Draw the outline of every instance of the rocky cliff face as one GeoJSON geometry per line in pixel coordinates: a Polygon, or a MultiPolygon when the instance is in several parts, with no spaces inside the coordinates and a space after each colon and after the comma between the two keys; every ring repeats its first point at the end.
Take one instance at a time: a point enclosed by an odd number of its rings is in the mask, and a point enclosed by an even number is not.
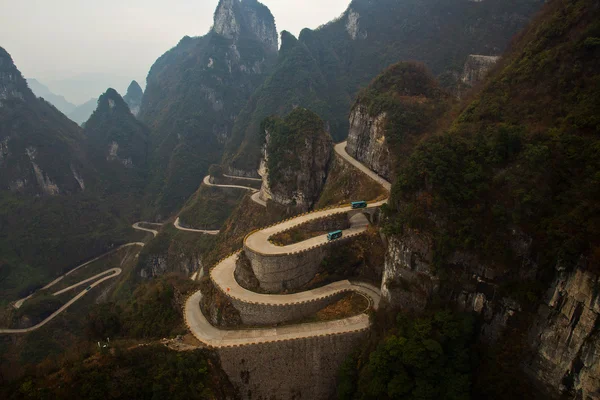
{"type": "Polygon", "coordinates": [[[259,172],[262,176],[263,182],[260,195],[263,200],[272,200],[282,205],[296,207],[304,211],[310,210],[319,197],[326,179],[332,152],[333,142],[325,128],[324,123],[316,114],[304,109],[296,109],[284,119],[274,118],[268,119],[265,125],[265,142],[263,158],[259,172]]]}
{"type": "Polygon", "coordinates": [[[84,190],[87,173],[85,166],[85,155],[82,146],[84,138],[80,129],[55,108],[41,99],[37,99],[14,64],[11,57],[4,49],[0,49],[0,190],[38,195],[55,195],[63,193],[79,192],[84,190]]]}
{"type": "MultiPolygon", "coordinates": [[[[444,132],[425,138],[409,152],[394,152],[395,158],[410,158],[401,168],[402,177],[395,184],[388,211],[388,250],[382,287],[383,296],[393,306],[412,311],[424,309],[433,298],[479,316],[479,340],[497,349],[501,347],[512,369],[524,371],[537,386],[546,389],[549,398],[560,397],[594,399],[600,398],[599,362],[600,348],[599,332],[598,220],[597,191],[587,192],[588,178],[600,171],[596,155],[574,160],[561,159],[565,148],[554,144],[572,142],[574,154],[588,154],[586,149],[598,146],[597,126],[589,124],[591,115],[589,86],[598,79],[598,52],[590,53],[586,46],[600,13],[597,2],[590,0],[558,0],[549,3],[532,26],[525,30],[507,54],[506,66],[489,77],[474,99],[444,132]],[[530,192],[540,197],[534,205],[526,206],[530,192]],[[577,119],[566,122],[564,115],[578,115],[577,119]],[[532,157],[532,151],[546,152],[543,157],[532,157]],[[553,132],[539,136],[533,132],[553,132]],[[570,68],[575,59],[578,69],[570,68]]],[[[496,361],[498,366],[505,369],[504,361],[496,361]]]]}
{"type": "Polygon", "coordinates": [[[522,267],[518,272],[500,269],[496,266],[481,262],[475,255],[457,252],[451,258],[454,268],[450,272],[450,277],[442,278],[433,266],[433,249],[431,239],[414,230],[401,236],[389,237],[381,290],[383,298],[392,306],[408,311],[423,311],[435,294],[455,304],[462,310],[479,314],[482,320],[480,339],[487,343],[496,343],[513,321],[522,318],[533,320],[527,332],[527,347],[529,358],[522,360],[522,370],[553,394],[581,395],[587,399],[597,399],[600,388],[600,336],[598,330],[600,319],[600,276],[588,270],[585,262],[569,272],[558,264],[558,276],[541,300],[536,310],[536,301],[519,299],[519,293],[502,290],[504,281],[511,279],[530,283],[535,277],[537,266],[532,262],[531,241],[524,236],[516,235],[512,244],[513,248],[521,252],[522,267]]]}
{"type": "Polygon", "coordinates": [[[84,129],[91,154],[98,155],[101,160],[113,164],[119,164],[126,168],[147,168],[149,131],[147,127],[135,119],[124,99],[113,89],[109,89],[99,98],[97,108],[85,125],[84,129]]]}
{"type": "Polygon", "coordinates": [[[225,143],[229,139],[236,116],[254,91],[263,81],[268,71],[276,59],[278,43],[274,18],[266,7],[254,0],[221,0],[215,13],[213,29],[205,36],[193,38],[184,37],[177,46],[158,59],[150,71],[139,117],[152,129],[156,146],[153,150],[152,163],[156,171],[152,187],[164,194],[157,196],[157,214],[164,215],[179,207],[196,190],[211,164],[219,163],[225,143]]]}
{"type": "Polygon", "coordinates": [[[256,0],[221,0],[215,13],[214,20],[213,31],[218,34],[229,39],[237,40],[242,34],[250,34],[256,37],[272,52],[276,52],[278,44],[277,36],[277,32],[274,19],[267,8],[256,0]]]}
{"type": "Polygon", "coordinates": [[[132,114],[136,116],[139,114],[141,107],[143,95],[143,92],[139,84],[135,80],[131,82],[131,83],[127,90],[127,92],[123,99],[128,105],[132,114]]]}
{"type": "Polygon", "coordinates": [[[390,151],[386,138],[385,132],[386,126],[386,114],[385,112],[375,117],[370,116],[365,106],[358,104],[353,109],[350,116],[350,127],[348,137],[347,152],[353,157],[359,160],[369,167],[379,175],[391,181],[392,165],[390,151]]]}
{"type": "Polygon", "coordinates": [[[463,83],[471,87],[484,80],[485,77],[492,67],[497,63],[500,58],[499,56],[470,55],[469,55],[467,59],[461,79],[463,83]]]}
{"type": "Polygon", "coordinates": [[[600,399],[600,333],[598,329],[600,322],[600,277],[595,273],[585,269],[585,265],[580,265],[572,272],[561,271],[538,310],[537,317],[529,333],[529,343],[533,351],[533,358],[527,362],[527,372],[537,380],[550,386],[554,392],[560,392],[586,399],[600,399]]]}

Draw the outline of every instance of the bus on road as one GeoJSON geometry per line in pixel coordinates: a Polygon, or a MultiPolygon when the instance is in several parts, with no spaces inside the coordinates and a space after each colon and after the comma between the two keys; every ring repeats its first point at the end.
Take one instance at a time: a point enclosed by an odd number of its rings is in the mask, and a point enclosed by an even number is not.
{"type": "Polygon", "coordinates": [[[341,238],[342,236],[342,231],[340,230],[339,230],[332,232],[328,233],[328,240],[330,241],[341,238]]]}
{"type": "Polygon", "coordinates": [[[352,202],[351,205],[352,209],[356,209],[365,208],[367,207],[367,202],[365,201],[355,201],[357,202],[352,202]]]}

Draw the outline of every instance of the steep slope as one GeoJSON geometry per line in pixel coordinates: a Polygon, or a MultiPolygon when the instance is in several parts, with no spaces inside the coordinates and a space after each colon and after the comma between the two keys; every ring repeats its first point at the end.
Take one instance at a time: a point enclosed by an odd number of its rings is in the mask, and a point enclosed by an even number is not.
{"type": "Polygon", "coordinates": [[[286,115],[296,107],[308,107],[327,120],[331,120],[334,115],[328,95],[332,91],[317,62],[306,45],[284,30],[281,35],[281,46],[277,63],[269,77],[255,93],[236,119],[231,140],[228,146],[228,152],[225,156],[225,163],[229,166],[230,172],[240,175],[256,175],[257,161],[262,144],[259,132],[262,121],[272,115],[286,115]]]}
{"type": "Polygon", "coordinates": [[[84,138],[80,128],[52,106],[44,101],[37,99],[12,61],[11,57],[4,49],[0,48],[0,166],[2,170],[0,177],[0,191],[25,193],[32,195],[53,195],[79,192],[85,189],[87,174],[83,144],[84,138]]]}
{"type": "Polygon", "coordinates": [[[221,0],[215,13],[213,28],[206,36],[194,38],[186,37],[174,48],[158,59],[149,73],[141,111],[139,116],[152,130],[154,182],[150,191],[157,195],[156,206],[159,215],[166,215],[182,204],[197,188],[210,165],[219,161],[224,144],[229,137],[234,120],[254,90],[262,81],[277,53],[277,35],[273,16],[266,7],[254,0],[221,0]]]}
{"type": "Polygon", "coordinates": [[[124,99],[113,89],[109,89],[98,99],[98,107],[86,123],[84,129],[87,146],[91,160],[96,167],[103,181],[103,192],[109,195],[117,193],[136,193],[141,196],[146,183],[148,164],[148,144],[150,132],[148,128],[134,117],[124,99]]]}
{"type": "Polygon", "coordinates": [[[313,110],[329,123],[334,140],[339,141],[346,137],[348,130],[347,112],[357,91],[369,82],[385,67],[396,62],[413,60],[423,62],[441,81],[443,87],[452,90],[458,89],[467,57],[471,54],[500,55],[510,39],[542,4],[541,0],[512,1],[488,0],[481,2],[458,0],[385,0],[374,2],[370,0],[354,0],[341,17],[315,30],[304,29],[299,36],[303,54],[300,66],[295,58],[298,53],[290,51],[287,63],[283,53],[273,74],[244,110],[236,122],[232,139],[228,144],[224,163],[231,167],[252,173],[258,167],[259,151],[256,144],[259,132],[256,122],[266,115],[288,113],[291,106],[301,106],[313,110]],[[278,83],[268,85],[269,79],[278,83]]]}
{"type": "Polygon", "coordinates": [[[264,154],[261,164],[261,172],[263,179],[260,195],[263,200],[272,200],[281,205],[307,211],[313,207],[322,191],[327,175],[333,146],[331,138],[326,129],[325,123],[313,112],[302,108],[297,108],[284,118],[272,117],[265,120],[261,127],[265,135],[264,154]]]}
{"type": "Polygon", "coordinates": [[[35,97],[6,51],[0,47],[0,304],[28,295],[32,290],[47,283],[60,272],[103,252],[115,244],[123,243],[130,233],[129,225],[120,218],[128,217],[117,193],[110,201],[104,198],[101,176],[97,172],[88,155],[85,136],[80,128],[47,102],[35,97]]]}
{"type": "Polygon", "coordinates": [[[138,83],[134,79],[131,83],[127,90],[126,94],[123,98],[128,105],[133,115],[136,116],[139,114],[141,107],[143,95],[143,91],[138,83]]]}
{"type": "Polygon", "coordinates": [[[68,101],[62,96],[57,95],[51,91],[48,87],[44,85],[40,82],[35,79],[28,78],[27,81],[28,85],[37,97],[41,97],[56,107],[60,111],[64,114],[67,115],[73,111],[77,106],[68,101]]]}
{"type": "Polygon", "coordinates": [[[425,140],[413,150],[395,152],[394,157],[402,162],[394,187],[388,215],[389,246],[381,293],[392,305],[407,310],[421,310],[440,299],[480,316],[479,339],[489,347],[478,375],[476,393],[483,398],[518,398],[531,395],[526,383],[522,384],[524,370],[537,386],[549,392],[544,398],[560,396],[596,399],[600,384],[598,380],[598,312],[600,227],[599,97],[600,69],[600,5],[594,0],[565,1],[555,0],[547,4],[542,14],[516,39],[512,48],[479,93],[467,102],[447,129],[425,140]]]}

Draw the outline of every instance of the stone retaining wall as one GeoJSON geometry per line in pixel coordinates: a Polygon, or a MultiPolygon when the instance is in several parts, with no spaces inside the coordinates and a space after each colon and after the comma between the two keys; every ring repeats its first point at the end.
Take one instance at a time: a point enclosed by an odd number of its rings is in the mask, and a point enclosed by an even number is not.
{"type": "Polygon", "coordinates": [[[238,300],[230,296],[229,298],[234,307],[240,314],[243,324],[250,325],[272,325],[301,319],[314,314],[321,309],[334,302],[342,298],[348,291],[341,291],[332,295],[314,300],[286,305],[277,305],[257,303],[250,303],[238,300]]]}
{"type": "Polygon", "coordinates": [[[337,248],[341,244],[347,245],[347,241],[357,236],[362,233],[346,236],[333,242],[329,242],[291,254],[280,254],[274,255],[262,254],[252,251],[244,243],[244,250],[245,254],[251,263],[254,274],[260,283],[260,287],[265,291],[271,293],[280,293],[286,290],[295,289],[299,288],[311,281],[319,271],[324,258],[337,248]]]}
{"type": "Polygon", "coordinates": [[[239,392],[242,399],[253,400],[262,399],[277,400],[300,399],[323,400],[331,398],[335,394],[337,374],[341,365],[346,359],[366,337],[368,331],[365,330],[337,335],[328,335],[294,340],[218,349],[222,367],[235,387],[239,392]]]}

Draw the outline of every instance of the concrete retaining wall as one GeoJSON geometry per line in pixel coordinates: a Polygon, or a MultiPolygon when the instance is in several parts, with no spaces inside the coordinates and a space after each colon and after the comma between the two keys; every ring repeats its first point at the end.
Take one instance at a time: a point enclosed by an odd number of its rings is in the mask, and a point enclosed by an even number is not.
{"type": "Polygon", "coordinates": [[[324,336],[295,340],[261,344],[248,346],[218,349],[222,367],[244,400],[279,400],[298,399],[323,400],[331,398],[335,394],[337,373],[342,363],[366,337],[368,330],[358,332],[324,336]]]}
{"type": "Polygon", "coordinates": [[[282,306],[283,305],[272,305],[266,304],[250,303],[239,301],[232,297],[229,298],[235,309],[239,311],[243,323],[247,325],[272,325],[301,319],[315,313],[330,304],[342,298],[348,292],[340,292],[333,295],[316,300],[282,306]]]}
{"type": "Polygon", "coordinates": [[[291,254],[270,255],[257,253],[249,249],[244,244],[244,253],[250,261],[254,274],[260,283],[260,288],[269,293],[281,293],[286,290],[300,288],[312,280],[320,269],[323,259],[341,245],[347,246],[349,241],[362,233],[352,235],[343,237],[343,238],[295,253],[291,254]]]}
{"type": "Polygon", "coordinates": [[[251,263],[255,275],[260,283],[260,287],[264,290],[271,293],[280,293],[286,290],[299,288],[309,282],[316,274],[320,266],[328,251],[325,246],[320,247],[304,252],[290,255],[286,254],[278,255],[264,255],[255,253],[244,246],[244,251],[251,263]]]}

